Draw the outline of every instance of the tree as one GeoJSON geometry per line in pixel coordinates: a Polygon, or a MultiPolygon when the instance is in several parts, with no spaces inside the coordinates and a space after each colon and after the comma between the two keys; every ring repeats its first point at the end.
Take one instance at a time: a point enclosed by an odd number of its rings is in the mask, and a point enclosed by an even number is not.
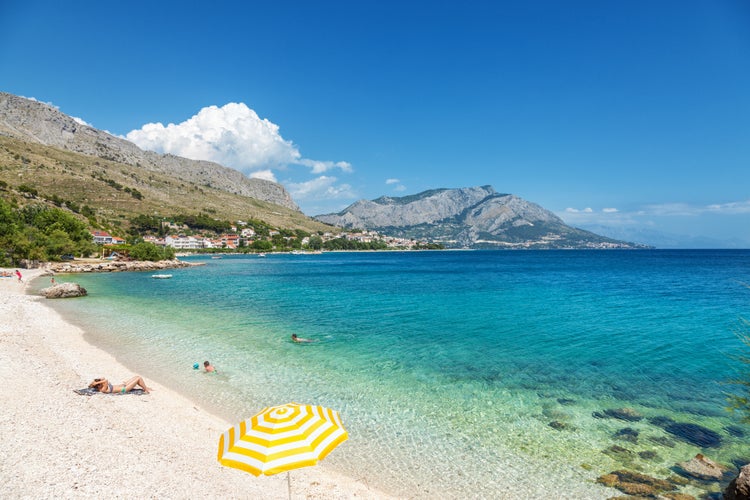
{"type": "Polygon", "coordinates": [[[308,241],[307,247],[312,250],[316,250],[317,251],[322,249],[323,245],[323,241],[321,237],[316,235],[315,236],[311,236],[308,241]]]}
{"type": "Polygon", "coordinates": [[[68,233],[59,229],[55,229],[47,238],[46,247],[48,256],[58,258],[63,255],[70,254],[74,254],[77,250],[75,242],[69,237],[68,233]]]}
{"type": "Polygon", "coordinates": [[[174,250],[170,247],[160,247],[151,243],[145,242],[141,242],[132,246],[129,252],[129,256],[134,259],[144,261],[156,261],[172,259],[174,258],[174,250]]]}
{"type": "Polygon", "coordinates": [[[155,233],[159,231],[161,227],[161,219],[155,216],[139,215],[130,220],[131,224],[131,233],[136,234],[140,234],[152,232],[155,233]]]}
{"type": "Polygon", "coordinates": [[[256,240],[252,243],[251,248],[256,251],[260,251],[264,252],[269,251],[273,249],[273,245],[270,241],[264,240],[256,240]]]}

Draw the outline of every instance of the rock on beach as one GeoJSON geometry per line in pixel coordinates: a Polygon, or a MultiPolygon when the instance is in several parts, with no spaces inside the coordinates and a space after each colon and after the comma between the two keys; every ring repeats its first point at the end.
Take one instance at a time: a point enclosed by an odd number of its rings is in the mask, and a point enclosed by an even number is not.
{"type": "Polygon", "coordinates": [[[725,490],[723,494],[725,500],[750,500],[750,463],[741,468],[739,475],[735,478],[732,481],[725,490]]]}
{"type": "Polygon", "coordinates": [[[66,298],[86,296],[87,294],[87,290],[76,283],[60,283],[40,290],[40,294],[46,298],[50,299],[61,298],[66,298]]]}

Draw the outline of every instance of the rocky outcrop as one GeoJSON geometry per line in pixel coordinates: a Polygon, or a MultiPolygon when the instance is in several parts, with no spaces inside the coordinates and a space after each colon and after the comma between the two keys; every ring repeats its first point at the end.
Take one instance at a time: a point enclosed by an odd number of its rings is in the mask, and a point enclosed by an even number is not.
{"type": "Polygon", "coordinates": [[[204,263],[189,263],[175,259],[170,260],[151,262],[153,261],[120,261],[74,262],[53,263],[48,266],[50,270],[57,273],[76,273],[109,272],[148,271],[154,271],[177,268],[190,267],[200,265],[204,265],[204,263]]]}
{"type": "Polygon", "coordinates": [[[438,189],[403,197],[382,197],[372,201],[360,200],[339,213],[315,216],[317,220],[340,227],[373,230],[392,236],[430,241],[440,243],[450,248],[634,248],[639,246],[610,239],[568,226],[556,215],[540,206],[514,195],[497,193],[492,186],[453,189],[438,189]]]}
{"type": "Polygon", "coordinates": [[[490,186],[469,188],[431,190],[413,196],[401,197],[382,197],[375,200],[359,200],[338,214],[331,214],[315,216],[318,220],[342,227],[351,228],[405,227],[423,224],[432,224],[445,219],[457,216],[470,207],[477,205],[488,197],[496,194],[495,190],[490,186]]]}
{"type": "Polygon", "coordinates": [[[724,491],[724,500],[750,500],[750,463],[741,468],[739,475],[733,479],[726,489],[724,491]]]}
{"type": "Polygon", "coordinates": [[[193,160],[172,155],[162,155],[155,152],[142,150],[132,142],[86,125],[47,104],[6,93],[0,92],[0,134],[26,141],[39,143],[127,164],[168,175],[192,183],[268,202],[298,211],[300,210],[282,185],[266,180],[249,178],[240,172],[212,162],[193,160]]]}
{"type": "Polygon", "coordinates": [[[59,283],[47,288],[40,290],[41,295],[49,299],[64,298],[87,296],[87,290],[76,283],[59,283]]]}
{"type": "Polygon", "coordinates": [[[677,468],[678,472],[687,477],[697,479],[703,481],[720,481],[727,469],[701,454],[697,454],[694,458],[688,461],[678,463],[677,468]]]}

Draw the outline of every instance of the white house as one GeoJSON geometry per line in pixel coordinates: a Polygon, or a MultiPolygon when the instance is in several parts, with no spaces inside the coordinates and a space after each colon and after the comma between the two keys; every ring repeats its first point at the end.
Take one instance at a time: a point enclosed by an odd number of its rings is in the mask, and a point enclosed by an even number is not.
{"type": "Polygon", "coordinates": [[[108,233],[104,231],[94,231],[91,233],[95,244],[113,244],[113,237],[108,233]]]}
{"type": "Polygon", "coordinates": [[[204,248],[204,241],[202,238],[200,239],[190,236],[174,236],[170,235],[165,238],[165,245],[177,249],[200,249],[204,248]]]}

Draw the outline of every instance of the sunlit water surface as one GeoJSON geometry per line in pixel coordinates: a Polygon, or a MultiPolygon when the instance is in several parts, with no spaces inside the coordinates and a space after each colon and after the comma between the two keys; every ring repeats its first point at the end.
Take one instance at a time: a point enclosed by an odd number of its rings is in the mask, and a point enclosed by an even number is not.
{"type": "Polygon", "coordinates": [[[737,376],[742,345],[736,334],[750,311],[750,251],[565,251],[480,252],[330,253],[311,255],[226,256],[221,259],[190,259],[206,266],[172,270],[173,279],[151,279],[150,273],[60,275],[58,281],[76,281],[89,290],[89,298],[51,302],[64,315],[87,330],[87,340],[115,354],[124,364],[185,394],[232,423],[268,406],[292,401],[327,405],[340,411],[351,438],[325,459],[325,464],[386,492],[416,498],[539,498],[554,491],[558,498],[608,498],[618,492],[595,484],[598,475],[626,467],[666,478],[675,462],[687,460],[699,452],[727,464],[750,458],[750,429],[744,428],[726,411],[726,381],[737,376]],[[712,429],[722,437],[719,445],[705,449],[677,438],[649,420],[659,416],[712,429]],[[606,410],[630,408],[645,418],[636,422],[601,417],[606,410]],[[217,376],[192,369],[194,363],[208,359],[220,369],[217,376]],[[319,342],[301,345],[290,342],[291,332],[319,342]],[[613,444],[631,453],[611,454],[613,444]]]}

